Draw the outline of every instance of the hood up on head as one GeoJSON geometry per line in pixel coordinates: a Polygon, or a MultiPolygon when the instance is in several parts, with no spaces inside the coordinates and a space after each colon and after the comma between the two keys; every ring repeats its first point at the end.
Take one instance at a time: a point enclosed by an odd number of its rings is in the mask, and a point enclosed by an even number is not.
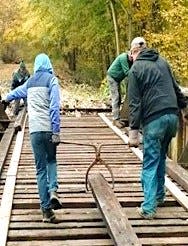
{"type": "Polygon", "coordinates": [[[146,48],[142,50],[139,54],[136,60],[145,60],[156,61],[158,59],[159,55],[159,53],[154,49],[150,48],[146,48]]]}
{"type": "Polygon", "coordinates": [[[21,69],[25,69],[26,67],[26,66],[23,60],[20,62],[20,67],[21,69]]]}
{"type": "Polygon", "coordinates": [[[49,58],[46,54],[42,53],[38,55],[37,55],[35,59],[34,66],[34,73],[36,73],[38,71],[48,71],[49,73],[53,73],[53,68],[51,62],[49,58]]]}

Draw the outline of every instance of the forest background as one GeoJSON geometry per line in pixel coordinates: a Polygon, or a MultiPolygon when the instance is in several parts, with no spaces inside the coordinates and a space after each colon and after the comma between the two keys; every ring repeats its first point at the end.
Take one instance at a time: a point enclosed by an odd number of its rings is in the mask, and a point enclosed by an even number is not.
{"type": "MultiPolygon", "coordinates": [[[[0,0],[0,57],[3,64],[18,63],[21,58],[29,64],[31,71],[34,58],[37,53],[44,52],[49,55],[56,67],[61,80],[68,83],[74,84],[74,88],[83,90],[90,88],[90,96],[93,95],[93,89],[100,91],[100,97],[105,97],[108,93],[107,84],[105,78],[107,69],[116,56],[120,53],[126,51],[130,48],[130,42],[136,36],[143,36],[146,40],[149,46],[157,49],[170,63],[177,79],[182,86],[188,87],[188,0],[47,0],[0,0]]],[[[3,82],[1,78],[1,87],[3,82]]]]}

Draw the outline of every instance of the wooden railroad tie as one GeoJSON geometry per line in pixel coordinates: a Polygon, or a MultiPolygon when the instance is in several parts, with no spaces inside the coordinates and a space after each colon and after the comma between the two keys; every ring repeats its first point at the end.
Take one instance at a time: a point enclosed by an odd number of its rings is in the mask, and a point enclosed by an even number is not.
{"type": "Polygon", "coordinates": [[[141,246],[141,244],[128,219],[121,207],[121,206],[109,185],[105,179],[101,174],[96,174],[98,175],[92,175],[89,179],[89,183],[92,190],[93,195],[102,215],[102,216],[113,241],[115,246],[141,246]]]}

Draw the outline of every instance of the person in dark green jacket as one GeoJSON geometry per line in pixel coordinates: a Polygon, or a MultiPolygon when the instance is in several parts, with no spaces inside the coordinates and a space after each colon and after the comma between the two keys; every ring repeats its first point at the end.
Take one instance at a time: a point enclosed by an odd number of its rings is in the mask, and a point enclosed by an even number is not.
{"type": "Polygon", "coordinates": [[[138,210],[139,213],[143,218],[150,219],[154,218],[156,213],[156,209],[158,205],[164,203],[165,195],[165,175],[166,157],[170,141],[176,134],[178,126],[178,117],[180,110],[186,108],[187,103],[186,98],[181,91],[175,79],[168,63],[156,50],[147,48],[145,40],[141,37],[137,37],[132,41],[131,50],[133,61],[133,65],[129,71],[128,80],[128,91],[129,113],[129,124],[130,128],[129,135],[129,145],[132,147],[138,147],[139,141],[139,129],[142,125],[143,135],[143,164],[141,178],[142,187],[144,192],[144,200],[138,210]]]}
{"type": "MultiPolygon", "coordinates": [[[[30,76],[30,74],[26,67],[26,66],[23,60],[22,60],[19,65],[19,69],[14,72],[13,71],[12,78],[11,90],[13,90],[19,86],[24,84],[28,79],[30,76]]],[[[20,106],[20,99],[16,99],[14,102],[14,107],[13,111],[14,115],[18,115],[20,106]]],[[[24,103],[26,105],[27,98],[26,100],[25,98],[24,103]]]]}
{"type": "Polygon", "coordinates": [[[125,126],[124,122],[120,119],[120,114],[121,96],[120,85],[123,80],[128,76],[128,72],[132,64],[131,56],[130,56],[128,52],[127,53],[123,53],[116,57],[116,58],[112,63],[108,69],[107,72],[107,79],[110,89],[112,103],[113,123],[115,125],[120,128],[124,127],[125,126]]]}

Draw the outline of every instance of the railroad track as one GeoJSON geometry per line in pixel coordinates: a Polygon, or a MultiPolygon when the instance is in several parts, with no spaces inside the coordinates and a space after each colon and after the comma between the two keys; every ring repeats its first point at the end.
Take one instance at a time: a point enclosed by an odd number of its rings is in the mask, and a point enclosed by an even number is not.
{"type": "MultiPolygon", "coordinates": [[[[103,246],[116,245],[120,246],[133,245],[188,245],[188,218],[187,189],[188,185],[186,177],[182,177],[169,164],[168,169],[178,184],[167,175],[166,183],[169,190],[164,205],[158,208],[156,220],[144,220],[137,214],[136,209],[143,200],[143,194],[140,182],[140,175],[142,154],[141,150],[134,148],[130,149],[126,143],[127,136],[118,129],[113,127],[109,119],[105,115],[101,114],[79,117],[62,115],[61,138],[64,143],[59,145],[57,155],[58,165],[59,195],[63,203],[63,209],[54,212],[62,222],[58,224],[51,224],[43,223],[39,206],[39,200],[36,183],[34,161],[30,146],[27,119],[23,123],[22,131],[13,135],[7,148],[7,154],[1,157],[0,188],[0,246],[69,246],[103,246]],[[88,187],[92,190],[86,191],[86,174],[89,166],[96,158],[95,146],[101,146],[100,157],[104,163],[98,162],[89,170],[88,179],[88,187]],[[108,168],[112,170],[115,185],[112,191],[112,176],[108,168]]],[[[6,131],[12,132],[14,127],[10,125],[6,131]]],[[[7,142],[2,138],[4,149],[7,142]]]]}

